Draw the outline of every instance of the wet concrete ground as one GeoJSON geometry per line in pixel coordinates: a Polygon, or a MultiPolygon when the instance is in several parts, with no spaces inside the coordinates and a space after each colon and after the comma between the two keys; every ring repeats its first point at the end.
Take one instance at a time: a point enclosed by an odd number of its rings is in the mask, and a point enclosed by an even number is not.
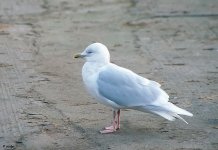
{"type": "Polygon", "coordinates": [[[89,1],[55,0],[9,0],[0,2],[0,149],[8,150],[17,149],[106,149],[185,150],[218,150],[218,21],[218,2],[214,0],[186,0],[182,1],[176,0],[97,0],[89,1]],[[121,129],[114,134],[102,135],[98,132],[102,127],[109,124],[112,116],[111,109],[99,104],[87,94],[82,83],[81,70],[84,61],[72,59],[73,54],[82,51],[86,46],[95,41],[101,42],[108,46],[113,62],[119,65],[130,69],[144,77],[160,82],[162,86],[170,95],[170,101],[194,114],[192,118],[184,117],[189,122],[189,126],[180,121],[170,122],[159,117],[131,110],[125,110],[121,112],[121,129]]]}

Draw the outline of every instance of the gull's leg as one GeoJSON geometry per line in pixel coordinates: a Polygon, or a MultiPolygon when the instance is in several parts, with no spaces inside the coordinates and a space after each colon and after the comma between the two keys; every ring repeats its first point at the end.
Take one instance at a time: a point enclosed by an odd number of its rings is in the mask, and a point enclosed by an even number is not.
{"type": "Polygon", "coordinates": [[[114,124],[116,124],[116,110],[113,110],[113,117],[112,124],[110,126],[104,127],[104,129],[109,130],[114,129],[114,124]]]}
{"type": "Polygon", "coordinates": [[[117,126],[116,115],[117,115],[116,110],[113,110],[113,118],[112,125],[104,128],[104,130],[102,130],[99,132],[103,134],[106,133],[111,133],[116,131],[117,126]]]}
{"type": "MultiPolygon", "coordinates": [[[[120,109],[116,110],[118,111],[113,111],[113,122],[115,120],[115,126],[116,124],[115,129],[118,130],[120,127],[120,109]]],[[[109,130],[114,128],[113,125],[113,123],[112,121],[112,125],[104,128],[108,130],[109,128],[109,130]]]]}
{"type": "Polygon", "coordinates": [[[104,128],[105,129],[99,132],[103,134],[108,133],[112,133],[119,129],[120,127],[120,109],[118,110],[114,110],[113,113],[113,118],[112,125],[104,128]]]}

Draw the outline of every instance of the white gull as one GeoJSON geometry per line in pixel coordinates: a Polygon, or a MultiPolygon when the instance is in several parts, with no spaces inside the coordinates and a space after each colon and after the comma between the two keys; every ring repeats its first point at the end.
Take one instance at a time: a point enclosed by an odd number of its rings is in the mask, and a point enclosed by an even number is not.
{"type": "Polygon", "coordinates": [[[155,114],[163,117],[168,120],[172,121],[176,118],[180,119],[186,123],[187,123],[180,115],[193,116],[193,114],[185,110],[180,108],[168,101],[169,97],[165,91],[161,89],[161,85],[155,81],[149,80],[138,75],[130,70],[121,67],[114,64],[110,62],[110,55],[108,50],[106,46],[100,43],[93,43],[86,48],[82,53],[74,56],[76,58],[85,58],[86,62],[82,69],[82,74],[83,80],[88,91],[97,101],[105,105],[113,108],[113,118],[112,125],[104,128],[100,133],[110,133],[114,132],[120,128],[120,109],[132,109],[155,114]]]}

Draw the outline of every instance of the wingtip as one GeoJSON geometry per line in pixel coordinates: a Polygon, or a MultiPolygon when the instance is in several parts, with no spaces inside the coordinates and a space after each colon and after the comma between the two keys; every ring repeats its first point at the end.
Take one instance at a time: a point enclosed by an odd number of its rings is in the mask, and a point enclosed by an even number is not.
{"type": "Polygon", "coordinates": [[[187,111],[187,115],[186,113],[187,116],[193,117],[193,114],[187,111]]]}

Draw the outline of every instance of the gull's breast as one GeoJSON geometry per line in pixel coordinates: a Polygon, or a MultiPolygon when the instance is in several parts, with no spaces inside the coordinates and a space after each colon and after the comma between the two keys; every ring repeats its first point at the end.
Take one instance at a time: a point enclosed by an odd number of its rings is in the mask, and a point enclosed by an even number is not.
{"type": "Polygon", "coordinates": [[[101,70],[102,68],[103,70],[102,66],[99,66],[95,64],[89,63],[88,62],[84,64],[82,71],[83,82],[84,82],[86,88],[90,95],[92,95],[98,102],[103,104],[107,106],[109,106],[115,108],[120,108],[120,106],[100,95],[98,89],[97,81],[99,73],[101,70]]]}

